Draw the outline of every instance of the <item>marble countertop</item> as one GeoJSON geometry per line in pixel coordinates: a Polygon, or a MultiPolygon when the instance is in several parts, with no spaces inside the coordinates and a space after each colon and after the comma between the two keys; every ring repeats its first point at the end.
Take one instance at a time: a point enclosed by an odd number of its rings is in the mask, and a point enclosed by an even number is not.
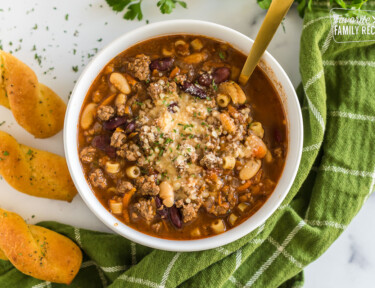
{"type": "MultiPolygon", "coordinates": [[[[6,51],[12,51],[19,58],[32,67],[39,77],[39,81],[52,87],[66,102],[80,73],[96,52],[117,37],[130,30],[145,24],[147,19],[151,23],[164,20],[185,18],[205,20],[228,26],[254,38],[266,13],[258,7],[255,0],[238,0],[234,1],[216,0],[187,0],[189,9],[178,8],[170,15],[162,15],[156,8],[155,1],[143,1],[144,20],[130,22],[122,19],[122,14],[115,15],[103,0],[60,1],[56,0],[43,1],[31,0],[1,0],[0,11],[0,46],[6,51]]],[[[306,282],[305,287],[371,287],[375,281],[375,248],[372,244],[375,234],[372,221],[375,217],[375,196],[369,198],[368,202],[343,234],[328,250],[324,255],[305,269],[306,282]]],[[[89,210],[78,195],[70,205],[59,201],[34,198],[15,191],[4,180],[0,180],[0,201],[3,208],[17,212],[31,223],[47,220],[55,220],[86,228],[104,231],[109,231],[89,210]]],[[[285,20],[284,29],[279,28],[268,50],[285,69],[295,87],[300,83],[299,68],[299,44],[302,27],[302,22],[294,6],[285,20]]],[[[9,132],[21,143],[63,155],[62,132],[47,140],[36,140],[16,123],[10,111],[0,106],[0,122],[7,121],[0,129],[9,132]]]]}

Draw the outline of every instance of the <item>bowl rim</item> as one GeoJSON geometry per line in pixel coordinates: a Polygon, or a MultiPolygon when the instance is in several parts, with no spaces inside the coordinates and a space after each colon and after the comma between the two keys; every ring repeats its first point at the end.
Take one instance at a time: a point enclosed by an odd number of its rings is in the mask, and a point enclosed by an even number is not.
{"type": "Polygon", "coordinates": [[[302,113],[295,90],[288,76],[279,63],[266,51],[262,58],[277,76],[277,80],[281,83],[287,99],[283,105],[288,107],[285,111],[289,126],[288,152],[284,169],[275,189],[271,195],[258,211],[242,223],[224,233],[206,238],[190,240],[175,240],[159,238],[140,232],[121,222],[110,213],[100,202],[96,197],[85,179],[79,158],[77,136],[80,110],[88,91],[96,77],[108,62],[119,54],[135,44],[158,36],[178,34],[202,35],[228,42],[241,51],[246,52],[234,44],[234,39],[251,47],[253,40],[241,33],[228,27],[207,21],[183,19],[185,20],[168,20],[146,25],[130,31],[124,34],[108,44],[91,60],[80,75],[72,92],[65,116],[64,129],[64,148],[68,167],[74,183],[81,197],[89,208],[105,225],[118,234],[130,240],[142,245],[162,250],[186,252],[199,251],[216,248],[238,240],[261,226],[278,208],[289,192],[298,170],[302,154],[303,134],[302,113]],[[230,35],[232,40],[213,36],[222,34],[230,35]],[[182,29],[180,32],[166,32],[166,31],[182,29]],[[199,33],[187,32],[196,29],[199,33]],[[292,125],[296,131],[291,133],[292,125]],[[139,41],[131,40],[139,38],[143,38],[139,41]],[[138,35],[149,35],[153,35],[136,37],[138,35]],[[289,120],[293,116],[293,123],[289,120]]]}

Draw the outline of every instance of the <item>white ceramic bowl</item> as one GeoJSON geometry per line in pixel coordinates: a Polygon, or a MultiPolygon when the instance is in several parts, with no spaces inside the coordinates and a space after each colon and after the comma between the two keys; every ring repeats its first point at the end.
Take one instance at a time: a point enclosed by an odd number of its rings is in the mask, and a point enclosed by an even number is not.
{"type": "Polygon", "coordinates": [[[137,231],[122,223],[106,210],[94,195],[85,179],[81,166],[77,149],[77,130],[80,110],[87,92],[95,79],[105,65],[116,56],[131,46],[144,40],[158,36],[172,34],[189,34],[204,35],[231,43],[234,47],[247,54],[254,41],[242,34],[227,27],[212,23],[193,20],[173,20],[146,25],[125,34],[112,42],[99,52],[86,67],[77,82],[71,97],[65,119],[64,136],[64,145],[68,166],[74,182],[82,198],[94,214],[113,231],[133,241],[143,245],[159,249],[173,251],[196,251],[209,249],[225,245],[242,237],[249,233],[266,221],[279,206],[287,194],[295,178],[299,165],[302,151],[303,135],[303,129],[301,111],[295,91],[286,73],[278,63],[267,51],[262,58],[269,68],[268,72],[275,75],[270,75],[281,94],[286,112],[289,129],[289,144],[285,167],[282,175],[273,193],[263,206],[252,216],[246,221],[232,229],[222,234],[203,239],[193,240],[167,240],[150,236],[137,231]]]}

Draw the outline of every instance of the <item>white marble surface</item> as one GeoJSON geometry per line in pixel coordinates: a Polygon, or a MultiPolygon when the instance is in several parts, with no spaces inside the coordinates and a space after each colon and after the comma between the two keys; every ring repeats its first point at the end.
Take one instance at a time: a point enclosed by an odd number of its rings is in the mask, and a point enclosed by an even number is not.
{"type": "MultiPolygon", "coordinates": [[[[50,86],[67,101],[70,92],[74,86],[74,82],[91,56],[99,49],[123,33],[141,25],[145,25],[145,21],[128,22],[122,19],[122,14],[115,15],[106,4],[104,0],[82,0],[78,1],[68,0],[63,1],[53,0],[46,1],[28,0],[0,0],[0,43],[6,51],[12,50],[14,54],[33,68],[38,75],[41,82],[50,86]],[[76,65],[79,69],[77,73],[72,70],[76,65]],[[38,63],[37,57],[41,57],[41,64],[38,63]]],[[[375,197],[370,197],[368,202],[350,226],[323,256],[306,268],[306,287],[373,287],[375,280],[375,250],[372,244],[375,234],[371,220],[375,215],[375,197]]],[[[256,5],[255,0],[238,0],[234,1],[218,0],[187,0],[189,9],[177,8],[172,15],[161,15],[155,6],[156,1],[143,1],[144,20],[148,19],[150,23],[170,19],[188,18],[211,21],[228,26],[254,38],[265,13],[256,5]]],[[[56,220],[81,227],[105,231],[109,231],[88,209],[78,195],[71,204],[51,200],[34,198],[15,191],[4,180],[0,180],[0,201],[3,208],[18,212],[31,223],[46,220],[56,220]]],[[[284,68],[295,86],[300,82],[298,56],[302,22],[294,6],[289,13],[285,23],[285,33],[281,27],[268,49],[284,68]]],[[[11,112],[0,106],[0,122],[7,121],[0,129],[9,132],[21,142],[43,149],[63,155],[62,132],[47,140],[37,140],[17,125],[12,116],[11,112]]]]}

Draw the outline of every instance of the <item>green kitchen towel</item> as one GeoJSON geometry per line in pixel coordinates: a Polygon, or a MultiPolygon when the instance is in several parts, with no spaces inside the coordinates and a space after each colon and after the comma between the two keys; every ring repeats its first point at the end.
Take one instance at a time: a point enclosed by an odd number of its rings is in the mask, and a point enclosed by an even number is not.
{"type": "MultiPolygon", "coordinates": [[[[97,287],[214,287],[303,287],[303,268],[316,259],[334,242],[358,212],[374,188],[375,176],[375,43],[366,35],[337,35],[330,14],[331,7],[328,1],[314,1],[310,10],[306,10],[301,43],[300,65],[302,84],[298,89],[304,123],[304,142],[303,155],[299,171],[293,186],[280,208],[262,225],[250,234],[231,244],[207,251],[190,253],[165,252],[141,246],[119,236],[84,230],[53,222],[44,222],[39,224],[72,238],[82,249],[85,255],[81,270],[70,287],[92,288],[97,287]]],[[[0,261],[0,288],[24,288],[65,287],[65,285],[51,283],[31,278],[19,272],[7,261],[0,261]]],[[[375,8],[374,1],[370,1],[361,8],[375,8]]]]}

